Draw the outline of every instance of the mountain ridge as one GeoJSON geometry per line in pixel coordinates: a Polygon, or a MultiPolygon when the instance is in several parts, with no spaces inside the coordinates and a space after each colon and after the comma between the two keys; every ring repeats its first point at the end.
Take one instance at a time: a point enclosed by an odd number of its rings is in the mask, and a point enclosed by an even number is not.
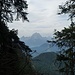
{"type": "MultiPolygon", "coordinates": [[[[39,34],[39,33],[35,33],[30,37],[24,37],[24,36],[20,38],[21,40],[25,42],[25,44],[29,46],[32,50],[33,51],[32,56],[35,57],[40,54],[46,52],[52,52],[50,51],[55,52],[59,49],[55,46],[53,47],[51,47],[47,42],[47,37],[44,37],[39,34]],[[34,51],[35,51],[35,52],[34,53],[34,51]]],[[[50,39],[51,39],[51,38],[50,37],[50,39]]]]}
{"type": "Polygon", "coordinates": [[[56,46],[51,47],[48,43],[45,43],[39,46],[30,48],[33,50],[37,50],[36,51],[33,55],[32,53],[32,56],[35,57],[42,53],[49,52],[55,52],[59,51],[58,47],[56,46]]]}
{"type": "Polygon", "coordinates": [[[30,47],[40,46],[41,45],[47,41],[47,38],[46,37],[42,37],[39,33],[35,33],[31,36],[30,37],[26,37],[22,36],[20,39],[20,40],[26,42],[24,43],[30,47]]]}

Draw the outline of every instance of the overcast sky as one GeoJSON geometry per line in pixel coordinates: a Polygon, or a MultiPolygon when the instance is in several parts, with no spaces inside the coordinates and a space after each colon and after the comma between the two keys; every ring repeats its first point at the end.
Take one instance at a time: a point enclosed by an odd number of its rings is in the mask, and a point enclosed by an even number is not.
{"type": "Polygon", "coordinates": [[[23,22],[22,21],[14,22],[11,24],[9,22],[8,27],[9,25],[10,29],[16,28],[14,29],[18,29],[18,34],[21,38],[21,36],[26,36],[24,37],[29,36],[30,36],[34,33],[37,32],[41,34],[43,36],[50,36],[51,35],[52,36],[54,29],[60,30],[64,27],[67,27],[69,24],[68,20],[66,19],[68,19],[66,15],[59,15],[61,16],[57,15],[58,11],[58,7],[59,5],[64,3],[66,1],[64,0],[39,0],[41,1],[37,0],[27,0],[28,6],[28,10],[27,11],[29,14],[27,16],[30,22],[25,22],[27,21],[23,22]]]}

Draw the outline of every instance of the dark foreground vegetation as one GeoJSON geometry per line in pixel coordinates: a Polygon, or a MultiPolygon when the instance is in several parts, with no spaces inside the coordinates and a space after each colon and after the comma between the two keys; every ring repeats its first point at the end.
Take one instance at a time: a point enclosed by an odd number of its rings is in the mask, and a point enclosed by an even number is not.
{"type": "Polygon", "coordinates": [[[7,22],[13,22],[13,20],[20,20],[18,19],[22,18],[23,22],[25,20],[29,21],[28,20],[26,16],[27,14],[28,13],[24,12],[28,7],[27,2],[24,0],[0,0],[0,75],[35,75],[35,73],[33,68],[31,64],[31,57],[30,53],[32,50],[27,46],[26,46],[24,42],[20,41],[18,36],[17,35],[18,31],[14,29],[10,30],[9,29],[7,26],[7,22]],[[13,14],[15,14],[16,18],[15,19],[13,18],[13,14]]]}
{"type": "Polygon", "coordinates": [[[64,5],[60,5],[59,7],[60,11],[58,14],[63,14],[64,13],[68,15],[69,15],[69,19],[71,22],[69,26],[69,27],[66,28],[65,26],[64,29],[60,31],[55,30],[54,37],[54,39],[50,41],[47,41],[50,43],[56,45],[60,48],[60,51],[57,55],[56,61],[57,60],[59,62],[60,62],[58,69],[59,71],[60,72],[66,75],[75,75],[75,20],[74,22],[75,18],[75,0],[70,0],[66,1],[64,5]],[[62,65],[63,63],[63,67],[62,65]]]}
{"type": "MultiPolygon", "coordinates": [[[[0,0],[0,75],[52,75],[53,73],[53,72],[50,74],[41,73],[40,71],[37,72],[32,64],[31,57],[30,51],[31,52],[33,51],[26,45],[25,44],[23,41],[20,41],[18,36],[17,35],[18,31],[14,29],[10,30],[9,29],[7,26],[8,21],[9,22],[13,22],[13,20],[17,20],[22,19],[22,21],[29,21],[26,16],[27,14],[28,13],[24,11],[28,8],[28,5],[26,1],[24,0],[0,0]],[[14,17],[13,14],[15,14],[16,18],[12,18],[14,17]]],[[[56,59],[58,62],[58,66],[59,64],[57,71],[58,71],[66,75],[75,75],[75,24],[74,20],[75,14],[75,0],[70,0],[66,1],[65,5],[60,5],[59,7],[61,11],[59,14],[64,14],[62,13],[69,14],[69,18],[71,21],[71,23],[69,27],[67,29],[66,26],[63,30],[59,31],[56,31],[56,29],[54,34],[55,35],[54,39],[50,41],[47,42],[54,45],[57,45],[60,49],[61,47],[61,51],[57,54],[56,59]]]]}

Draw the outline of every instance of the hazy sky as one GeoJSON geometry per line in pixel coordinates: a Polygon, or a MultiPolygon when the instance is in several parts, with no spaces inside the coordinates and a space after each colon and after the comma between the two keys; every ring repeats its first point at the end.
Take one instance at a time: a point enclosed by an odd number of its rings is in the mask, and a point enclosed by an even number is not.
{"type": "Polygon", "coordinates": [[[27,11],[29,14],[27,16],[30,22],[25,22],[27,21],[23,22],[22,21],[14,22],[11,24],[9,22],[8,27],[9,25],[10,29],[16,28],[14,29],[18,29],[18,34],[20,37],[23,36],[30,36],[34,33],[37,32],[41,34],[43,36],[48,36],[53,34],[54,29],[60,30],[64,27],[68,26],[69,24],[67,19],[68,19],[66,15],[59,15],[61,16],[57,15],[58,9],[58,5],[62,4],[66,1],[64,0],[39,0],[41,1],[37,0],[27,0],[28,6],[28,10],[27,11]]]}

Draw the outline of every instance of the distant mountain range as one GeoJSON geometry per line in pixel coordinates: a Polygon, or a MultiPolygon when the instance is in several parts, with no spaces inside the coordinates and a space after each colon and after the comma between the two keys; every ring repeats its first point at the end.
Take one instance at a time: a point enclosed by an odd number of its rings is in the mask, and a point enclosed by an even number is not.
{"type": "Polygon", "coordinates": [[[31,37],[26,37],[22,36],[20,39],[20,40],[25,42],[25,44],[29,46],[33,51],[32,56],[34,57],[42,53],[47,52],[54,52],[58,51],[58,48],[55,46],[51,47],[47,42],[48,39],[50,38],[51,40],[51,37],[43,37],[38,33],[34,33],[31,37]]]}
{"type": "Polygon", "coordinates": [[[38,56],[34,58],[33,59],[33,63],[35,67],[35,68],[38,72],[43,73],[46,75],[61,75],[57,72],[59,71],[55,71],[58,70],[57,65],[55,67],[54,63],[56,59],[56,53],[54,52],[45,52],[47,53],[43,53],[38,56]]]}
{"type": "Polygon", "coordinates": [[[42,37],[39,33],[34,33],[32,36],[28,37],[22,36],[20,39],[20,40],[25,42],[25,44],[29,46],[33,51],[31,54],[33,57],[32,59],[34,60],[32,62],[35,67],[36,70],[41,73],[44,73],[44,75],[62,75],[60,74],[55,70],[57,70],[57,66],[54,65],[54,64],[56,57],[56,53],[59,49],[55,46],[52,47],[51,45],[47,43],[47,40],[50,39],[46,37],[42,37]]]}
{"type": "Polygon", "coordinates": [[[45,43],[41,45],[36,47],[32,47],[31,49],[35,51],[36,49],[36,52],[32,54],[34,58],[36,56],[37,56],[42,53],[49,52],[55,52],[59,51],[58,47],[54,46],[53,47],[48,44],[49,43],[45,43]]]}
{"type": "Polygon", "coordinates": [[[47,39],[46,37],[42,37],[39,33],[35,33],[30,37],[26,37],[22,36],[20,39],[20,40],[26,42],[24,43],[30,47],[30,48],[33,47],[39,46],[45,43],[46,43],[47,39]]]}

